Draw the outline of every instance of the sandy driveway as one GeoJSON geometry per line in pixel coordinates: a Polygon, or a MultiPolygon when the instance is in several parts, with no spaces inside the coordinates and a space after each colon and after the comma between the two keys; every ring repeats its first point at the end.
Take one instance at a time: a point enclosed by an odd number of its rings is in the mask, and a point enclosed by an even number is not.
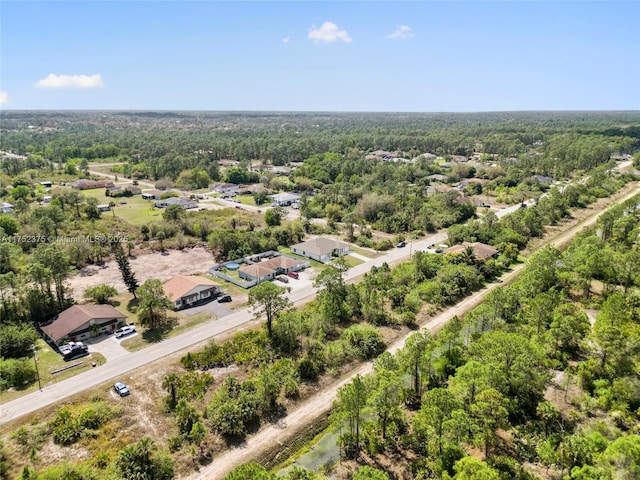
{"type": "MultiPolygon", "coordinates": [[[[165,254],[159,253],[146,254],[129,260],[139,284],[150,278],[156,278],[164,281],[176,275],[185,274],[195,274],[206,273],[209,267],[216,263],[211,253],[204,248],[199,247],[180,250],[168,250],[165,254]]],[[[115,261],[106,262],[105,267],[91,266],[85,267],[76,275],[70,278],[68,282],[73,292],[73,298],[79,300],[83,298],[83,294],[86,288],[105,283],[113,286],[120,292],[126,291],[120,271],[115,261]]]]}

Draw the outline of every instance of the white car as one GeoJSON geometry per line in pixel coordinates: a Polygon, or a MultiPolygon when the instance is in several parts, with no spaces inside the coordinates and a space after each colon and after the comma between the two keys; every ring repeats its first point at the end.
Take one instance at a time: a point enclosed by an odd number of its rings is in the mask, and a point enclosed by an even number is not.
{"type": "Polygon", "coordinates": [[[117,330],[116,330],[115,334],[116,338],[120,338],[136,332],[135,326],[130,325],[132,326],[125,326],[117,330]]]}

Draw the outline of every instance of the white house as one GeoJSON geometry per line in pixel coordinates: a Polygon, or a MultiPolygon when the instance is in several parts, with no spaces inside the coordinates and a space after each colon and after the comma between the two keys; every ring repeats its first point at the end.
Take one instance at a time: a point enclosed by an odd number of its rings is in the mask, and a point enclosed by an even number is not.
{"type": "Polygon", "coordinates": [[[198,276],[187,276],[179,275],[166,282],[163,286],[165,294],[173,303],[176,309],[188,308],[197,302],[215,297],[221,290],[220,286],[206,278],[198,276]]]}
{"type": "Polygon", "coordinates": [[[14,205],[11,204],[6,202],[2,202],[1,204],[0,202],[0,208],[2,213],[9,213],[13,211],[14,205]]]}
{"type": "Polygon", "coordinates": [[[228,193],[237,192],[239,188],[239,185],[230,183],[217,183],[210,185],[210,187],[213,192],[220,193],[228,193]]]}
{"type": "Polygon", "coordinates": [[[280,206],[288,206],[293,203],[297,203],[300,201],[301,195],[296,193],[283,192],[285,193],[282,193],[271,195],[273,202],[280,206]]]}
{"type": "Polygon", "coordinates": [[[323,237],[319,237],[291,246],[291,252],[295,254],[310,258],[325,263],[331,262],[334,257],[345,255],[350,252],[349,244],[323,237]]]}
{"type": "Polygon", "coordinates": [[[197,200],[185,197],[170,197],[165,199],[156,200],[154,205],[158,208],[165,208],[170,205],[178,205],[186,210],[189,209],[197,208],[198,204],[197,200]]]}

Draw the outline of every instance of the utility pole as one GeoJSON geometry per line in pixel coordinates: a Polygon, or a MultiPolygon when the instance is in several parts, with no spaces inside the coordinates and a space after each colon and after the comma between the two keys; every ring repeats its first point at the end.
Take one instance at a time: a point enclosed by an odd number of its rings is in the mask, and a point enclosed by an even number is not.
{"type": "Polygon", "coordinates": [[[39,372],[37,359],[36,354],[36,348],[35,343],[32,347],[33,350],[34,362],[37,375],[39,390],[41,391],[42,389],[40,377],[39,372]]]}

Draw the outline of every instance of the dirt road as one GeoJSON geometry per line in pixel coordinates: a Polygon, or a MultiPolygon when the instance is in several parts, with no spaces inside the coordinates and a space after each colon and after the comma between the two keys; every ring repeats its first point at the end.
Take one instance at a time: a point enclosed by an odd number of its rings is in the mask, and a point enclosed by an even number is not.
{"type": "MultiPolygon", "coordinates": [[[[358,374],[365,375],[372,372],[373,362],[367,362],[347,374],[342,378],[314,396],[276,424],[267,427],[245,441],[240,447],[234,448],[215,458],[211,464],[200,471],[190,476],[188,480],[200,480],[221,479],[235,467],[258,458],[266,458],[275,455],[285,445],[293,439],[307,425],[326,416],[330,410],[339,388],[348,383],[358,374]]],[[[454,316],[462,317],[466,313],[480,304],[491,291],[509,284],[516,278],[525,265],[521,264],[503,276],[500,283],[494,283],[468,297],[459,303],[429,320],[421,327],[435,333],[454,316]]],[[[545,243],[561,248],[567,244],[579,231],[595,223],[601,214],[614,204],[627,200],[640,192],[640,186],[635,182],[613,198],[591,206],[589,216],[571,223],[569,227],[552,238],[548,238],[545,243]]],[[[391,345],[387,350],[393,353],[402,348],[406,340],[413,332],[391,345]]]]}

